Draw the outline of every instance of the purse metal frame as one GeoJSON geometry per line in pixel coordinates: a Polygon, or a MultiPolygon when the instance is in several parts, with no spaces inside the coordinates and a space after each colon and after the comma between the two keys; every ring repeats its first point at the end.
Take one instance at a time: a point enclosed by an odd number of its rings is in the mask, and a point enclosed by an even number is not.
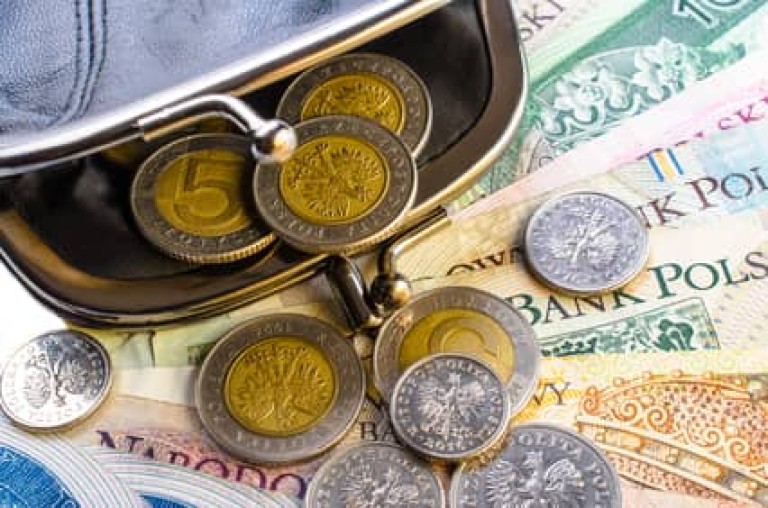
{"type": "MultiPolygon", "coordinates": [[[[225,116],[247,131],[240,118],[226,104],[228,96],[242,96],[297,73],[319,62],[359,46],[448,4],[450,0],[404,0],[396,4],[390,3],[368,7],[326,28],[314,31],[265,52],[151,97],[120,110],[39,136],[21,139],[17,144],[0,146],[0,177],[44,169],[52,164],[81,157],[135,139],[149,140],[207,116],[225,116]],[[215,107],[201,110],[197,105],[207,101],[215,107]]],[[[526,68],[512,2],[495,0],[474,0],[478,17],[482,21],[491,75],[490,93],[481,114],[471,129],[446,151],[419,168],[419,182],[416,202],[399,231],[416,226],[439,212],[441,206],[459,195],[500,157],[509,144],[521,118],[527,92],[526,68]]],[[[110,297],[119,300],[121,292],[136,293],[130,288],[131,282],[100,278],[67,264],[29,228],[15,210],[0,211],[0,258],[33,295],[65,319],[88,326],[135,329],[160,326],[215,315],[264,297],[313,276],[323,268],[328,256],[316,255],[299,261],[273,276],[253,281],[238,289],[187,306],[131,312],[118,312],[81,305],[74,299],[45,290],[45,277],[57,277],[73,287],[74,295],[77,288],[108,288],[110,297]],[[20,249],[34,254],[24,263],[20,263],[7,252],[20,249]]]]}

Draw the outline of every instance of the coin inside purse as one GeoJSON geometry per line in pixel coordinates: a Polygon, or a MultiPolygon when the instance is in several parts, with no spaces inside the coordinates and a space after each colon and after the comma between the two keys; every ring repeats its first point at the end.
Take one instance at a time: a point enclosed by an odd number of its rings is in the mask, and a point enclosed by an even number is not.
{"type": "MultiPolygon", "coordinates": [[[[153,326],[218,313],[261,297],[312,275],[322,266],[323,256],[304,254],[279,243],[245,260],[221,265],[196,265],[174,260],[155,249],[140,233],[131,214],[129,195],[136,164],[122,164],[114,158],[114,147],[112,155],[102,152],[43,170],[0,180],[0,252],[9,268],[35,295],[64,318],[90,326],[129,327],[153,326]]],[[[418,190],[415,205],[404,222],[411,225],[458,194],[501,154],[518,122],[526,89],[524,63],[511,4],[494,0],[457,0],[414,22],[371,41],[353,51],[390,55],[407,64],[425,82],[433,103],[433,127],[428,142],[418,158],[418,190]]],[[[288,78],[242,97],[265,118],[273,117],[282,94],[293,78],[288,78]]],[[[118,154],[132,148],[117,146],[118,154]]],[[[169,139],[186,134],[174,132],[169,139]]]]}

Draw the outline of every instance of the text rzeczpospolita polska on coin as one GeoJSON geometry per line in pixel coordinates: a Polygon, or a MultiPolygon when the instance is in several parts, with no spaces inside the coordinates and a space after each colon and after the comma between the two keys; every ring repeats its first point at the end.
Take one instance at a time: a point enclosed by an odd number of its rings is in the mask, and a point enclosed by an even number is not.
{"type": "Polygon", "coordinates": [[[594,508],[621,508],[621,494],[619,478],[612,465],[597,447],[584,437],[572,431],[543,423],[530,423],[513,428],[502,451],[490,462],[481,465],[462,464],[454,474],[451,483],[450,501],[452,506],[472,506],[478,508],[504,506],[580,506],[594,508]]]}
{"type": "Polygon", "coordinates": [[[616,198],[596,192],[575,192],[553,198],[540,206],[530,218],[525,231],[524,248],[527,263],[539,280],[556,290],[577,294],[590,294],[607,292],[624,286],[641,271],[647,260],[649,252],[649,238],[647,229],[635,210],[616,198]]]}
{"type": "Polygon", "coordinates": [[[107,352],[101,344],[84,333],[70,330],[62,330],[47,333],[37,337],[18,349],[10,358],[4,367],[0,384],[0,405],[10,420],[22,428],[32,431],[52,431],[65,429],[85,419],[97,409],[107,396],[112,380],[111,362],[107,352]]]}
{"type": "Polygon", "coordinates": [[[432,107],[428,90],[422,81],[412,70],[399,60],[383,55],[362,53],[344,55],[318,65],[304,72],[292,83],[283,96],[276,115],[293,125],[314,118],[332,115],[351,115],[374,121],[399,136],[416,157],[427,143],[432,123],[432,107]]]}
{"type": "Polygon", "coordinates": [[[247,137],[231,134],[200,134],[177,140],[164,146],[147,159],[135,175],[131,190],[131,207],[140,231],[153,245],[169,256],[192,263],[226,263],[235,261],[259,252],[274,242],[275,237],[257,218],[250,186],[255,163],[251,151],[251,143],[247,137]]]}
{"type": "Polygon", "coordinates": [[[298,462],[319,455],[337,443],[348,431],[356,419],[364,400],[365,386],[363,366],[352,345],[333,327],[317,319],[297,314],[275,314],[254,319],[242,324],[229,332],[214,346],[201,367],[196,390],[196,406],[205,428],[218,444],[234,455],[256,463],[283,463],[298,462]]]}
{"type": "Polygon", "coordinates": [[[374,122],[351,116],[332,116],[309,120],[294,127],[300,144],[290,159],[282,164],[260,164],[256,169],[253,185],[256,205],[264,220],[285,242],[300,250],[313,253],[348,254],[360,251],[376,243],[397,227],[415,199],[417,178],[415,162],[408,149],[397,136],[374,122]]]}
{"type": "Polygon", "coordinates": [[[444,353],[424,358],[407,369],[394,388],[390,412],[395,433],[405,445],[426,458],[447,462],[467,460],[488,451],[502,438],[506,429],[510,414],[509,397],[506,387],[491,367],[475,357],[453,353],[444,353]]]}
{"type": "Polygon", "coordinates": [[[358,445],[329,460],[318,471],[310,484],[306,500],[307,508],[325,508],[364,507],[376,508],[385,507],[397,508],[404,507],[440,508],[445,506],[445,496],[440,482],[428,464],[408,451],[396,445],[383,442],[372,442],[358,445]]]}
{"type": "Polygon", "coordinates": [[[388,319],[379,331],[374,352],[374,378],[377,388],[387,402],[390,398],[394,387],[402,372],[417,361],[433,354],[453,352],[475,356],[493,367],[500,378],[506,383],[509,394],[512,416],[526,405],[536,387],[541,356],[533,329],[521,314],[505,301],[487,292],[467,287],[448,287],[425,292],[416,296],[388,319]]]}

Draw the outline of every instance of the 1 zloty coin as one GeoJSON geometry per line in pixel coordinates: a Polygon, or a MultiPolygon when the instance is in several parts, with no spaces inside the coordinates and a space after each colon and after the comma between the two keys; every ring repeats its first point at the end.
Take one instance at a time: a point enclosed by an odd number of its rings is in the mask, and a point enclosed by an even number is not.
{"type": "Polygon", "coordinates": [[[83,333],[69,330],[63,330],[43,334],[20,348],[11,356],[4,369],[0,383],[0,405],[11,421],[23,428],[34,431],[50,431],[64,429],[86,418],[96,410],[106,397],[110,387],[112,377],[110,359],[106,351],[100,343],[83,333]]]}
{"type": "Polygon", "coordinates": [[[395,433],[406,446],[423,456],[441,461],[462,461],[484,453],[494,446],[503,436],[507,426],[510,411],[508,393],[504,384],[491,367],[474,357],[452,353],[445,353],[427,357],[407,369],[394,388],[390,413],[395,433]]]}
{"type": "Polygon", "coordinates": [[[196,389],[196,404],[202,423],[217,443],[232,454],[257,463],[281,463],[298,462],[321,454],[337,443],[349,430],[357,418],[364,400],[365,384],[363,366],[352,345],[333,327],[315,318],[294,314],[275,314],[248,321],[229,332],[211,350],[201,368],[196,389]]]}
{"type": "Polygon", "coordinates": [[[504,506],[577,506],[600,508],[621,508],[621,495],[619,478],[611,464],[595,445],[578,433],[555,426],[534,423],[514,427],[503,450],[491,461],[481,465],[464,464],[453,474],[450,497],[452,506],[472,506],[478,508],[504,506]]]}
{"type": "Polygon", "coordinates": [[[373,360],[375,385],[386,402],[390,400],[393,388],[403,371],[415,362],[432,354],[453,352],[472,355],[484,361],[494,368],[498,376],[506,383],[509,394],[512,416],[524,407],[532,395],[537,384],[541,356],[533,329],[523,316],[507,302],[487,292],[467,287],[450,287],[427,291],[413,298],[387,320],[380,329],[375,345],[373,360]]]}
{"type": "Polygon", "coordinates": [[[308,508],[381,507],[401,508],[406,507],[440,508],[445,506],[445,499],[440,482],[428,464],[401,447],[389,443],[375,442],[358,445],[331,459],[318,470],[309,486],[306,502],[308,508]]]}
{"type": "Polygon", "coordinates": [[[384,55],[356,53],[342,56],[316,66],[301,74],[286,91],[278,107],[277,116],[294,125],[312,118],[333,115],[353,115],[373,121],[399,136],[416,157],[427,142],[432,125],[432,106],[428,91],[421,79],[407,66],[398,60],[384,55]]]}
{"type": "Polygon", "coordinates": [[[311,253],[348,254],[362,250],[391,234],[411,207],[415,198],[417,177],[413,157],[399,138],[384,128],[370,121],[350,116],[314,118],[294,127],[300,144],[290,159],[283,163],[261,164],[256,168],[253,184],[256,205],[264,220],[285,242],[300,250],[311,253]]]}
{"type": "Polygon", "coordinates": [[[632,280],[644,268],[649,252],[649,236],[645,226],[635,210],[616,198],[597,192],[575,192],[556,197],[540,206],[530,218],[525,231],[524,250],[527,263],[541,281],[554,289],[577,294],[588,294],[601,293],[620,288],[632,280]]]}
{"type": "Polygon", "coordinates": [[[166,145],[149,157],[136,173],[131,189],[131,207],[139,229],[148,241],[170,257],[193,263],[226,263],[235,261],[259,252],[274,242],[275,236],[256,219],[250,187],[255,162],[251,150],[251,143],[246,137],[232,134],[201,134],[180,139],[166,145]]]}

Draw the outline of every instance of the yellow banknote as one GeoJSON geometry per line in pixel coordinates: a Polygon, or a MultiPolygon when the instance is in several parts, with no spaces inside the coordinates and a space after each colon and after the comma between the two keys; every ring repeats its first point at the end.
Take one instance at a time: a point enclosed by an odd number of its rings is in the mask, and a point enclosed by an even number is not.
{"type": "Polygon", "coordinates": [[[624,288],[602,295],[579,297],[565,296],[542,285],[530,275],[522,263],[463,273],[448,277],[421,279],[413,284],[417,291],[446,286],[470,286],[489,291],[505,299],[521,312],[533,326],[545,356],[664,351],[681,351],[755,347],[765,343],[765,323],[768,317],[768,234],[765,217],[759,212],[748,212],[681,229],[662,228],[651,231],[649,263],[637,278],[624,288]]]}

